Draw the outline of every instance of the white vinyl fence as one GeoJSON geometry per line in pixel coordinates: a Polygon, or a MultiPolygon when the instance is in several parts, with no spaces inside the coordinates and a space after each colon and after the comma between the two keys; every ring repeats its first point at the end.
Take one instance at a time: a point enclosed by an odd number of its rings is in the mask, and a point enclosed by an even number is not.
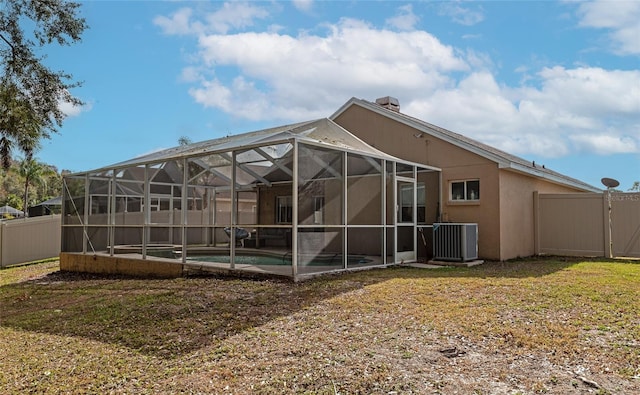
{"type": "Polygon", "coordinates": [[[39,216],[38,217],[0,221],[0,268],[6,267],[36,260],[49,258],[59,256],[61,248],[61,215],[39,216]]]}

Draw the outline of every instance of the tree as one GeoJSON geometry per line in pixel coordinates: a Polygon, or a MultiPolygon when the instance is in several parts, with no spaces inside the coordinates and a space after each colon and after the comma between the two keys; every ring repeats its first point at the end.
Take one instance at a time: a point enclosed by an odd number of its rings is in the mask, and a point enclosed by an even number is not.
{"type": "Polygon", "coordinates": [[[33,184],[42,185],[46,185],[46,177],[55,172],[48,166],[35,160],[31,157],[27,157],[22,161],[20,163],[18,172],[20,176],[24,178],[24,187],[23,212],[27,213],[29,205],[29,186],[33,184]]]}
{"type": "Polygon", "coordinates": [[[631,191],[640,192],[640,181],[635,181],[632,186],[628,191],[631,191]]]}
{"type": "Polygon", "coordinates": [[[7,205],[8,205],[17,209],[21,209],[21,205],[22,203],[20,197],[14,194],[9,194],[4,200],[3,204],[1,204],[2,206],[7,205]]]}
{"type": "MultiPolygon", "coordinates": [[[[9,170],[5,170],[0,167],[0,206],[9,205],[20,210],[24,210],[24,197],[25,177],[20,174],[20,166],[23,161],[11,161],[11,166],[9,170]]],[[[42,174],[42,182],[37,181],[30,183],[28,194],[28,201],[31,203],[38,203],[52,198],[61,196],[62,192],[62,178],[65,173],[69,173],[66,169],[61,172],[54,166],[44,163],[40,163],[43,169],[42,174]],[[39,188],[33,189],[33,185],[39,186],[39,188]]]]}
{"type": "Polygon", "coordinates": [[[60,108],[61,103],[68,103],[78,106],[83,102],[71,95],[70,89],[80,86],[80,82],[74,82],[71,74],[52,70],[44,64],[45,57],[36,55],[36,50],[55,42],[60,45],[68,45],[80,41],[81,34],[87,27],[85,19],[78,16],[80,4],[63,0],[0,0],[0,112],[2,116],[0,120],[0,158],[6,170],[10,165],[11,152],[16,148],[22,149],[28,157],[36,149],[41,139],[48,138],[61,126],[66,114],[60,108]],[[29,27],[30,31],[25,31],[22,27],[29,27]]]}
{"type": "Polygon", "coordinates": [[[185,136],[181,136],[178,140],[179,147],[180,146],[186,146],[192,144],[192,142],[190,138],[185,136]]]}
{"type": "Polygon", "coordinates": [[[31,111],[27,101],[18,100],[20,93],[15,85],[8,85],[2,84],[0,87],[0,116],[0,157],[3,169],[8,169],[11,164],[11,152],[14,148],[18,148],[25,152],[31,152],[36,149],[41,128],[33,112],[31,111]]]}

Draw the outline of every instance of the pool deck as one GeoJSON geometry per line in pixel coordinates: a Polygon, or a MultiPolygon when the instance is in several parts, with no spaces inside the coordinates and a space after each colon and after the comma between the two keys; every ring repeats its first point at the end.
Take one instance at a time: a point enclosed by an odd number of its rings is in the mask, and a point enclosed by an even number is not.
{"type": "MultiPolygon", "coordinates": [[[[169,245],[151,247],[152,253],[143,258],[138,246],[126,246],[118,249],[118,253],[111,255],[105,251],[92,254],[67,254],[88,257],[99,257],[102,263],[94,262],[93,267],[88,271],[99,273],[114,273],[119,270],[124,274],[144,275],[147,271],[152,276],[154,262],[172,266],[181,266],[183,275],[193,275],[209,273],[215,273],[223,275],[237,276],[283,278],[296,281],[304,280],[326,274],[381,268],[392,266],[382,264],[381,257],[369,256],[361,256],[367,263],[349,263],[345,269],[342,265],[298,265],[295,276],[291,265],[272,265],[247,264],[235,262],[233,266],[227,262],[198,261],[196,255],[229,254],[229,246],[189,248],[188,254],[195,253],[182,262],[182,252],[169,245]],[[132,265],[145,267],[145,271],[139,273],[126,268],[132,265]],[[103,270],[103,265],[111,266],[110,261],[114,261],[115,268],[108,271],[103,270]],[[157,252],[161,255],[169,254],[162,256],[153,255],[153,252],[157,252]]],[[[290,250],[271,248],[267,249],[263,248],[257,249],[237,247],[235,251],[237,255],[266,255],[276,257],[282,257],[292,254],[290,250]]],[[[333,257],[335,254],[325,254],[322,258],[333,257]]]]}
{"type": "MultiPolygon", "coordinates": [[[[139,275],[159,275],[154,268],[166,267],[166,273],[182,273],[182,275],[215,274],[242,277],[280,278],[296,281],[304,280],[323,275],[364,270],[384,268],[392,266],[406,266],[433,269],[442,267],[444,263],[422,262],[383,264],[381,256],[352,255],[356,260],[348,262],[345,268],[342,263],[332,264],[322,264],[337,256],[333,254],[317,254],[307,257],[307,262],[315,260],[313,264],[299,264],[294,275],[294,268],[289,264],[260,264],[241,262],[236,262],[232,265],[228,262],[216,262],[210,260],[198,260],[197,255],[208,256],[219,254],[228,256],[230,252],[229,246],[207,246],[189,247],[188,256],[183,262],[181,246],[167,245],[151,246],[145,260],[141,253],[141,246],[120,246],[115,254],[111,255],[105,251],[92,254],[66,254],[70,256],[78,256],[72,260],[83,259],[85,268],[70,268],[71,271],[86,271],[100,273],[115,273],[139,275]],[[156,267],[154,263],[161,264],[156,267]]],[[[278,248],[256,248],[235,247],[236,256],[262,256],[284,259],[291,256],[291,250],[278,248]]],[[[451,262],[447,262],[447,266],[451,266],[451,262]]]]}

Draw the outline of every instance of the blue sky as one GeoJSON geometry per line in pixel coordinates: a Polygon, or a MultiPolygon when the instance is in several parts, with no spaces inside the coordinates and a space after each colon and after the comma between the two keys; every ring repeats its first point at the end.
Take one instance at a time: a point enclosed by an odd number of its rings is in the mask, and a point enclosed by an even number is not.
{"type": "Polygon", "coordinates": [[[87,103],[81,108],[64,107],[68,116],[60,132],[45,142],[37,155],[40,160],[71,171],[91,170],[175,145],[183,135],[195,142],[303,120],[328,117],[352,96],[369,100],[391,95],[399,99],[402,112],[468,136],[599,187],[601,177],[618,178],[624,191],[640,178],[640,1],[550,2],[315,1],[284,2],[95,1],[82,3],[82,13],[89,25],[81,43],[68,47],[46,49],[48,64],[71,73],[85,84],[72,93],[87,103]]]}

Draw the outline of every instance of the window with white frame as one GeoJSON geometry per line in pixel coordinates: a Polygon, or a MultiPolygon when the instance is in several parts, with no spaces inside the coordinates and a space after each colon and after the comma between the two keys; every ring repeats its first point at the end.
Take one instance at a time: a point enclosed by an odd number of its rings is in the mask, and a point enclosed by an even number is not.
{"type": "Polygon", "coordinates": [[[276,224],[288,224],[292,223],[292,211],[293,213],[292,196],[278,196],[276,199],[276,224]]]}
{"type": "Polygon", "coordinates": [[[450,195],[450,200],[455,201],[477,201],[480,199],[480,195],[479,180],[466,180],[462,181],[455,181],[451,182],[450,195]]]}

